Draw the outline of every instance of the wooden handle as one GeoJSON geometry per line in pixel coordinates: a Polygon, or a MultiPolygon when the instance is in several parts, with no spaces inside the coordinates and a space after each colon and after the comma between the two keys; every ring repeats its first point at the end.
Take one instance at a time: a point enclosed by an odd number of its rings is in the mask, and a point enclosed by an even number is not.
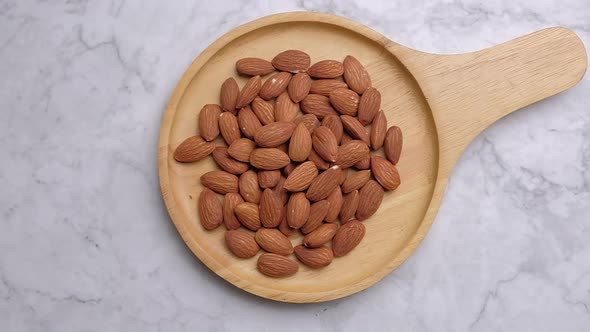
{"type": "Polygon", "coordinates": [[[441,152],[448,152],[453,164],[473,138],[496,120],[516,110],[572,87],[583,77],[587,66],[587,56],[583,43],[575,33],[565,28],[556,27],[538,31],[490,48],[471,53],[455,55],[437,55],[420,52],[395,44],[389,48],[408,69],[420,86],[432,110],[438,133],[441,152]]]}

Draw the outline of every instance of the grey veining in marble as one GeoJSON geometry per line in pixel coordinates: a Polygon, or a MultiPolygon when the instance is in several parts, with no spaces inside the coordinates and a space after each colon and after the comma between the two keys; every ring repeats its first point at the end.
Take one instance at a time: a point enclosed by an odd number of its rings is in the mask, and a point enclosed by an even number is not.
{"type": "Polygon", "coordinates": [[[204,267],[185,246],[172,225],[161,200],[156,167],[156,150],[160,120],[168,97],[185,68],[211,42],[237,25],[268,14],[294,10],[322,11],[349,17],[380,31],[399,43],[430,52],[453,53],[481,49],[548,26],[561,25],[571,28],[590,46],[590,4],[589,0],[491,1],[454,0],[400,1],[234,1],[226,0],[204,1],[77,0],[61,1],[0,0],[0,215],[0,323],[3,331],[349,331],[359,330],[424,331],[590,331],[590,74],[571,90],[506,117],[484,132],[467,150],[454,170],[441,210],[430,233],[417,252],[401,268],[370,289],[346,299],[315,305],[288,305],[260,299],[231,286],[204,267]]]}

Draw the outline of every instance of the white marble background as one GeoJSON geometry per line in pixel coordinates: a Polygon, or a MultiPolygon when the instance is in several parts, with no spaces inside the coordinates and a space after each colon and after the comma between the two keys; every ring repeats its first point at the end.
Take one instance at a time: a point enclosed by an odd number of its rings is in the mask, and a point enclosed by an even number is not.
{"type": "Polygon", "coordinates": [[[426,51],[448,53],[470,51],[489,46],[544,27],[561,25],[574,29],[590,48],[590,4],[589,0],[399,1],[229,1],[143,1],[139,0],[87,1],[0,0],[0,323],[2,331],[350,331],[590,331],[590,75],[571,90],[505,118],[483,133],[468,149],[453,173],[444,203],[428,238],[406,264],[375,286],[355,296],[323,304],[293,305],[263,300],[231,286],[202,265],[185,246],[170,221],[160,197],[156,158],[159,124],[167,99],[185,68],[211,41],[238,25],[267,14],[296,10],[322,11],[350,17],[381,32],[400,43],[426,51]]]}

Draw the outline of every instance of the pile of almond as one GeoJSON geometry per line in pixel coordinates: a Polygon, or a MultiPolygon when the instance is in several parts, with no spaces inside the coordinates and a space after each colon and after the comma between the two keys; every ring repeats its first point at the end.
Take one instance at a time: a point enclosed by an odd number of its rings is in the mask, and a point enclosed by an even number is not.
{"type": "Polygon", "coordinates": [[[258,257],[258,270],[269,277],[285,277],[297,273],[299,265],[289,257],[293,252],[301,263],[312,268],[320,268],[329,265],[335,257],[346,255],[357,246],[365,235],[364,221],[375,213],[383,200],[385,190],[394,190],[401,184],[396,166],[403,146],[401,130],[397,126],[387,127],[387,120],[381,108],[381,93],[373,87],[367,71],[357,59],[349,55],[343,61],[323,60],[312,65],[308,54],[298,50],[287,50],[274,57],[271,62],[258,58],[245,58],[236,62],[236,69],[239,74],[251,77],[241,89],[231,76],[221,86],[220,105],[208,104],[203,107],[198,116],[199,135],[189,137],[176,148],[174,158],[179,162],[195,162],[211,154],[220,169],[206,173],[200,179],[205,188],[198,199],[198,209],[202,226],[207,230],[214,230],[223,223],[228,230],[225,236],[226,246],[238,258],[254,257],[261,249],[267,251],[258,257]],[[300,244],[294,247],[290,238],[299,231],[304,235],[300,244]],[[383,148],[384,157],[370,153],[383,148]],[[225,195],[222,203],[217,194],[225,195]],[[269,75],[264,81],[261,77],[269,75]]]}

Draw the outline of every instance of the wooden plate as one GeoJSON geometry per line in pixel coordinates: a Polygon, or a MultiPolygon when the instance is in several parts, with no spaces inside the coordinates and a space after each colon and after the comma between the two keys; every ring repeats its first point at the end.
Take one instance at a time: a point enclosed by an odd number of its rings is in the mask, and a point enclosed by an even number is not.
{"type": "MultiPolygon", "coordinates": [[[[170,215],[181,236],[196,256],[218,275],[245,291],[270,299],[288,302],[319,302],[340,298],[365,289],[381,279],[397,267],[411,255],[425,236],[435,217],[452,167],[470,141],[492,122],[517,109],[564,90],[579,81],[585,72],[587,61],[584,46],[573,32],[562,28],[547,29],[483,51],[460,55],[437,55],[418,52],[395,43],[369,28],[341,17],[316,13],[286,13],[263,18],[239,27],[223,36],[207,48],[189,67],[176,87],[162,120],[159,148],[159,169],[162,193],[170,215]],[[270,59],[284,49],[301,49],[311,55],[312,63],[325,59],[342,59],[351,53],[367,67],[373,83],[382,93],[382,107],[390,124],[400,126],[404,133],[404,150],[398,167],[403,183],[396,191],[387,194],[378,212],[365,223],[367,230],[362,243],[347,256],[335,259],[326,269],[314,270],[302,266],[296,275],[283,279],[271,279],[260,274],[256,269],[257,257],[245,260],[236,258],[225,247],[223,226],[212,232],[205,231],[200,224],[196,206],[201,186],[199,180],[201,175],[216,168],[211,158],[192,164],[183,164],[173,161],[173,151],[184,139],[197,133],[198,110],[206,103],[219,103],[219,87],[228,76],[236,77],[241,87],[247,78],[237,78],[234,67],[236,60],[249,56],[270,59]]],[[[292,237],[294,245],[301,243],[301,237],[292,237]]]]}

